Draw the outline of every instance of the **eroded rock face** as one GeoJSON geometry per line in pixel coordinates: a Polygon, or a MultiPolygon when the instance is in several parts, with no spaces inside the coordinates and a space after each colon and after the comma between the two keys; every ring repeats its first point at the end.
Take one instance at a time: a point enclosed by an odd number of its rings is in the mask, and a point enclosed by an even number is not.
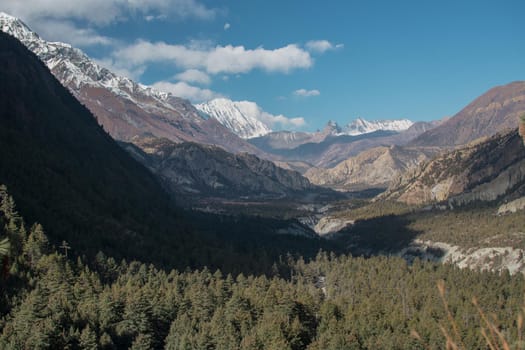
{"type": "MultiPolygon", "coordinates": [[[[399,255],[410,261],[417,257],[421,259],[434,261],[442,263],[449,263],[454,264],[461,268],[499,272],[507,270],[512,274],[519,273],[525,273],[525,250],[508,246],[496,247],[474,247],[466,249],[457,246],[442,242],[438,242],[415,240],[410,246],[402,250],[399,255]]],[[[517,234],[523,235],[521,232],[517,234]]]]}
{"type": "Polygon", "coordinates": [[[354,220],[347,219],[328,216],[325,216],[320,219],[314,227],[314,231],[321,236],[339,232],[346,227],[354,224],[354,220]]]}
{"type": "Polygon", "coordinates": [[[396,181],[380,198],[387,199],[393,199],[410,204],[423,204],[447,201],[452,205],[463,205],[475,201],[493,201],[507,196],[521,193],[525,188],[525,149],[516,129],[510,133],[500,134],[488,139],[483,140],[444,154],[420,166],[417,170],[408,172],[396,181]]]}
{"type": "Polygon", "coordinates": [[[375,187],[382,188],[388,187],[393,180],[409,169],[413,168],[422,162],[429,159],[431,152],[417,149],[413,149],[396,146],[389,147],[377,147],[363,152],[340,163],[335,167],[327,169],[317,168],[313,168],[307,171],[304,175],[313,183],[319,185],[326,186],[343,190],[350,190],[375,187]]]}
{"type": "Polygon", "coordinates": [[[521,121],[519,125],[519,135],[522,137],[524,145],[525,145],[525,121],[521,121]]]}
{"type": "Polygon", "coordinates": [[[139,149],[129,144],[124,147],[132,153],[135,158],[148,167],[163,180],[168,187],[177,193],[192,193],[196,195],[225,197],[230,198],[244,196],[253,198],[260,197],[277,197],[300,191],[315,190],[314,186],[305,178],[297,172],[280,168],[273,163],[246,153],[236,154],[229,153],[219,147],[189,143],[177,144],[165,139],[147,138],[140,139],[136,138],[133,142],[139,149]]]}
{"type": "Polygon", "coordinates": [[[498,210],[497,213],[499,215],[510,213],[514,213],[520,210],[525,210],[525,197],[521,197],[508,203],[501,205],[498,210]]]}

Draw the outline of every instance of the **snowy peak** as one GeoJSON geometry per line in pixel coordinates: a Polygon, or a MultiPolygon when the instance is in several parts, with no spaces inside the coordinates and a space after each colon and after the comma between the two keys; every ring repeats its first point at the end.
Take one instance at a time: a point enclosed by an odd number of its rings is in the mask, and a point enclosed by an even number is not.
{"type": "Polygon", "coordinates": [[[194,105],[197,109],[218,120],[223,125],[242,138],[246,139],[263,136],[271,132],[270,128],[258,119],[264,112],[256,103],[247,101],[233,101],[223,98],[218,98],[205,103],[194,105]]]}
{"type": "Polygon", "coordinates": [[[368,121],[361,118],[356,119],[341,129],[340,135],[341,134],[354,136],[373,132],[378,131],[402,131],[406,130],[413,125],[413,122],[407,119],[393,120],[388,120],[368,121]]]}
{"type": "Polygon", "coordinates": [[[43,39],[22,22],[14,17],[0,13],[0,29],[18,39],[44,63],[55,77],[83,104],[89,109],[108,133],[115,139],[132,143],[135,137],[150,136],[166,138],[174,142],[192,142],[218,145],[233,153],[242,152],[257,154],[262,153],[250,144],[243,140],[214,119],[209,119],[197,110],[189,101],[135,82],[128,78],[116,75],[109,70],[100,66],[80,50],[64,43],[47,41],[43,39]]]}
{"type": "Polygon", "coordinates": [[[107,69],[98,65],[79,49],[75,48],[68,44],[59,42],[49,42],[41,38],[19,19],[0,11],[0,30],[15,37],[39,57],[59,80],[75,94],[80,88],[85,87],[105,88],[119,96],[139,104],[152,98],[155,102],[150,108],[156,105],[163,108],[173,109],[184,101],[165,92],[161,92],[133,81],[129,78],[118,76],[107,69]]]}
{"type": "Polygon", "coordinates": [[[0,11],[0,30],[11,35],[15,37],[21,41],[26,40],[40,40],[39,36],[35,33],[24,23],[19,19],[10,15],[0,11]]]}

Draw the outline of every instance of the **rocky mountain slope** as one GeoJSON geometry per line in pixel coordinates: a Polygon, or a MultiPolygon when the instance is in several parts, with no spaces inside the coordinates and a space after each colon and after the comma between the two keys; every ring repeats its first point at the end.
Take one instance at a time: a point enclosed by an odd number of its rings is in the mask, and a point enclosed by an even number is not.
{"type": "Polygon", "coordinates": [[[380,198],[387,199],[393,199],[410,204],[436,203],[446,201],[453,206],[462,205],[478,201],[512,200],[525,194],[525,149],[522,138],[518,134],[517,130],[497,135],[490,138],[477,141],[453,151],[447,153],[423,164],[413,171],[409,171],[392,185],[380,198]]]}
{"type": "Polygon", "coordinates": [[[443,146],[445,147],[463,145],[481,137],[490,136],[498,132],[506,129],[515,128],[519,115],[525,112],[525,81],[517,81],[506,85],[495,87],[476,99],[453,117],[443,123],[439,126],[422,134],[413,141],[410,145],[419,146],[443,146]]]}
{"type": "Polygon", "coordinates": [[[271,197],[275,198],[306,191],[314,191],[315,187],[305,178],[297,172],[281,168],[271,162],[246,153],[234,154],[229,153],[218,147],[191,143],[184,143],[176,144],[166,139],[148,138],[134,139],[133,145],[129,144],[124,146],[137,159],[159,176],[171,191],[181,194],[190,194],[194,197],[209,197],[259,199],[271,197]]]}
{"type": "Polygon", "coordinates": [[[218,120],[219,122],[237,135],[244,139],[263,136],[271,132],[270,128],[259,120],[258,121],[257,116],[264,112],[254,103],[246,101],[234,101],[224,98],[217,98],[205,103],[194,105],[197,109],[218,120]]]}
{"type": "Polygon", "coordinates": [[[213,118],[206,118],[188,101],[137,83],[125,77],[121,77],[98,65],[81,51],[63,43],[46,41],[33,32],[21,20],[0,12],[0,30],[12,35],[18,39],[40,58],[63,85],[96,116],[99,123],[117,140],[128,141],[137,136],[153,136],[167,138],[175,142],[185,141],[219,145],[232,152],[262,153],[260,151],[233,133],[213,118]]]}
{"type": "Polygon", "coordinates": [[[102,249],[117,256],[140,257],[157,245],[178,250],[172,243],[188,232],[179,211],[174,209],[170,199],[156,179],[148,170],[133,159],[98,125],[93,115],[72,96],[55,78],[41,61],[17,40],[10,36],[0,31],[0,184],[6,185],[11,195],[15,198],[18,208],[31,223],[37,221],[44,224],[53,244],[65,240],[73,247],[76,254],[81,252],[95,254],[102,249]],[[129,241],[129,248],[126,253],[118,249],[121,241],[129,241]]]}
{"type": "Polygon", "coordinates": [[[397,146],[392,146],[388,147],[382,146],[366,150],[354,157],[348,158],[334,167],[326,169],[320,168],[312,168],[305,173],[305,176],[314,184],[335,188],[339,190],[358,190],[366,188],[387,188],[393,180],[397,178],[407,170],[415,167],[422,162],[429,159],[433,152],[429,150],[425,151],[413,148],[408,148],[397,146]]]}
{"type": "Polygon", "coordinates": [[[280,131],[271,132],[263,136],[250,139],[249,142],[268,153],[281,154],[305,144],[312,143],[320,143],[331,135],[335,135],[340,130],[336,123],[330,121],[323,129],[315,132],[280,131]]]}
{"type": "Polygon", "coordinates": [[[290,252],[313,257],[319,249],[328,249],[322,241],[305,238],[315,234],[295,221],[246,216],[218,216],[207,213],[184,211],[177,207],[154,174],[130,156],[96,121],[91,112],[80,103],[50,72],[38,58],[16,39],[0,31],[0,185],[6,185],[9,194],[13,196],[17,211],[23,215],[29,226],[38,221],[44,226],[51,243],[58,247],[64,239],[70,245],[69,256],[74,260],[78,255],[95,262],[95,254],[102,252],[120,261],[121,257],[130,261],[137,259],[163,267],[182,269],[207,267],[236,274],[245,271],[269,271],[274,261],[290,252]]]}

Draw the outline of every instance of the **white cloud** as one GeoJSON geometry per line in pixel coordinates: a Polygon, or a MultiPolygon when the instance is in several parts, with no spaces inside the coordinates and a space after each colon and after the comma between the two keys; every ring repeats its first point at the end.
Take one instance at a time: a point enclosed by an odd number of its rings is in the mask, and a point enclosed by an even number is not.
{"type": "Polygon", "coordinates": [[[320,95],[320,91],[315,89],[311,90],[302,89],[298,89],[293,92],[294,95],[302,97],[309,97],[318,96],[320,95]]]}
{"type": "Polygon", "coordinates": [[[286,73],[294,69],[307,68],[313,66],[313,60],[308,52],[294,44],[290,44],[280,48],[269,50],[259,47],[255,49],[247,49],[243,46],[218,46],[212,47],[201,43],[186,45],[172,45],[161,42],[154,43],[140,40],[134,44],[114,52],[113,58],[131,65],[138,65],[156,62],[170,62],[184,69],[200,69],[212,74],[227,73],[225,74],[246,73],[258,68],[268,72],[281,72],[286,73]]]}
{"type": "Polygon", "coordinates": [[[188,70],[183,72],[176,75],[175,78],[179,80],[191,83],[203,84],[204,85],[209,85],[211,82],[209,75],[201,71],[194,69],[190,69],[188,70]]]}
{"type": "Polygon", "coordinates": [[[121,21],[137,15],[144,16],[153,16],[164,15],[179,18],[189,18],[210,19],[216,16],[217,10],[208,8],[197,0],[150,0],[146,1],[140,0],[40,0],[2,0],[2,10],[29,22],[35,19],[73,19],[85,21],[97,25],[107,25],[116,21],[121,21]]]}
{"type": "Polygon", "coordinates": [[[140,76],[141,76],[147,68],[144,66],[139,66],[135,67],[131,70],[125,67],[120,66],[116,63],[110,59],[93,59],[97,64],[109,70],[119,76],[123,76],[136,81],[139,81],[140,76]]]}
{"type": "Polygon", "coordinates": [[[326,40],[311,40],[313,41],[308,41],[305,45],[306,49],[311,52],[319,53],[323,53],[330,50],[340,49],[344,47],[344,44],[339,44],[335,45],[330,42],[326,40]]]}
{"type": "Polygon", "coordinates": [[[59,41],[69,43],[76,47],[83,47],[97,45],[114,45],[115,40],[98,34],[92,29],[88,28],[88,29],[77,28],[74,24],[69,21],[51,20],[37,20],[32,23],[32,29],[36,31],[42,38],[54,41],[59,41]]]}
{"type": "Polygon", "coordinates": [[[301,117],[289,118],[282,115],[274,115],[265,111],[259,106],[255,102],[247,101],[239,101],[235,103],[236,107],[244,114],[252,116],[268,126],[272,129],[294,128],[298,128],[306,125],[305,119],[301,117]]]}
{"type": "Polygon", "coordinates": [[[156,20],[163,20],[167,18],[167,16],[163,14],[161,15],[148,15],[144,16],[144,19],[149,22],[156,20]]]}
{"type": "Polygon", "coordinates": [[[224,26],[224,30],[226,30],[230,29],[231,26],[230,23],[225,23],[224,26]]]}
{"type": "Polygon", "coordinates": [[[208,89],[205,89],[190,85],[185,82],[181,82],[173,83],[165,81],[159,81],[152,85],[156,89],[160,91],[168,92],[178,97],[184,98],[189,100],[193,103],[198,103],[210,100],[216,98],[223,96],[218,93],[208,89]]]}

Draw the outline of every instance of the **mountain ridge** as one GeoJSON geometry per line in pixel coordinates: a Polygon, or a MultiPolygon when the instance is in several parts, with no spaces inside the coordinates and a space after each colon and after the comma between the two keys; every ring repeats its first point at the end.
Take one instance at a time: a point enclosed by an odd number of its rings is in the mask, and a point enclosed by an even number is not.
{"type": "Polygon", "coordinates": [[[452,117],[445,121],[439,126],[422,134],[411,142],[411,146],[432,146],[453,147],[467,144],[479,138],[493,135],[506,129],[513,129],[516,127],[519,115],[525,112],[525,81],[515,81],[504,85],[493,87],[474,100],[452,117]]]}
{"type": "Polygon", "coordinates": [[[305,173],[305,177],[309,179],[313,184],[334,188],[347,191],[374,188],[381,188],[386,189],[392,181],[406,171],[429,159],[435,153],[430,150],[425,150],[414,148],[408,148],[400,146],[381,146],[365,150],[357,155],[349,158],[341,162],[332,168],[311,168],[305,173]]]}
{"type": "Polygon", "coordinates": [[[259,120],[254,114],[259,114],[263,113],[259,106],[252,102],[244,101],[234,101],[224,98],[217,98],[207,102],[194,105],[197,109],[207,114],[216,119],[223,125],[243,139],[264,136],[272,131],[269,127],[259,120]]]}
{"type": "Polygon", "coordinates": [[[182,195],[186,204],[202,197],[258,199],[280,198],[301,192],[317,190],[312,184],[298,172],[284,169],[267,160],[261,159],[254,155],[246,153],[231,154],[216,146],[193,143],[174,143],[167,139],[149,138],[143,138],[123,146],[138,160],[161,178],[168,189],[172,192],[182,195]]]}
{"type": "Polygon", "coordinates": [[[392,199],[409,204],[423,204],[447,202],[450,206],[463,205],[478,201],[514,200],[516,196],[525,195],[525,150],[522,138],[518,135],[518,131],[515,129],[509,132],[502,132],[490,137],[479,139],[469,144],[443,154],[406,173],[396,181],[392,185],[384,194],[380,195],[378,199],[392,199]]]}
{"type": "Polygon", "coordinates": [[[124,252],[117,250],[121,240],[131,240],[127,256],[141,257],[143,249],[152,249],[154,240],[176,249],[164,233],[173,229],[183,235],[189,231],[178,210],[153,175],[139,163],[130,157],[98,124],[90,111],[79,103],[74,97],[49,71],[41,61],[15,38],[2,32],[0,36],[0,160],[0,183],[5,184],[17,202],[19,208],[31,222],[38,221],[44,225],[55,242],[66,240],[79,251],[95,254],[102,248],[122,258],[124,252]]]}
{"type": "Polygon", "coordinates": [[[233,153],[241,151],[257,154],[263,153],[233,133],[213,118],[203,118],[199,111],[188,101],[135,82],[128,78],[118,76],[107,69],[100,66],[81,51],[68,44],[45,41],[20,20],[4,13],[0,13],[0,30],[16,37],[43,61],[62,84],[96,116],[99,123],[117,140],[128,141],[137,136],[151,136],[164,137],[176,142],[186,141],[218,145],[233,153]]]}

